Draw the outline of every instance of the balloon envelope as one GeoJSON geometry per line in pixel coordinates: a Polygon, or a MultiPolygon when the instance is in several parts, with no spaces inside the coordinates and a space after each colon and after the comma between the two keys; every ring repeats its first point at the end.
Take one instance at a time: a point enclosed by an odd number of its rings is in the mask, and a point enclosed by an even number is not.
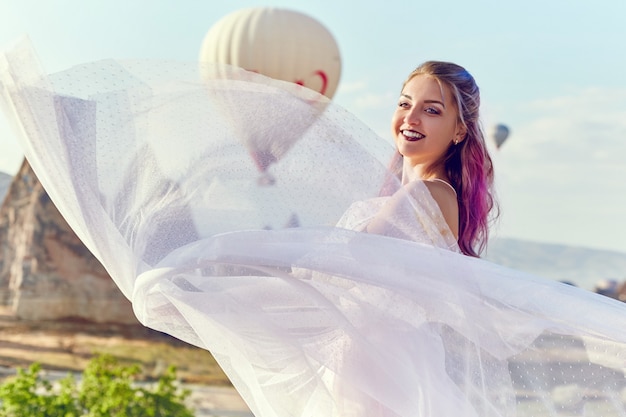
{"type": "Polygon", "coordinates": [[[506,125],[502,124],[496,124],[498,125],[494,126],[493,137],[496,144],[497,148],[501,147],[508,137],[510,133],[510,130],[506,125]]]}
{"type": "Polygon", "coordinates": [[[297,83],[332,98],[338,85],[341,71],[341,61],[338,46],[330,32],[319,22],[307,15],[291,10],[262,7],[243,9],[232,13],[219,20],[206,34],[201,48],[200,61],[222,63],[236,66],[277,79],[297,83]]]}
{"type": "Polygon", "coordinates": [[[245,146],[258,169],[263,174],[258,181],[269,185],[275,183],[268,171],[271,165],[277,163],[301,137],[322,111],[336,90],[341,73],[341,62],[338,47],[330,32],[316,20],[304,14],[289,10],[263,7],[242,9],[223,17],[206,34],[200,53],[200,71],[207,85],[215,85],[215,80],[232,80],[226,89],[210,88],[210,95],[228,123],[245,146]],[[263,125],[257,134],[250,134],[249,126],[241,126],[241,121],[248,112],[254,112],[263,125]],[[281,92],[297,98],[290,108],[274,109],[272,97],[281,92]],[[273,90],[261,77],[250,72],[257,73],[288,84],[273,90]],[[243,80],[248,87],[236,88],[243,80]],[[308,88],[302,88],[290,83],[298,84],[308,88]],[[249,71],[247,77],[242,69],[249,71]],[[288,135],[282,133],[288,128],[288,135]]]}
{"type": "MultiPolygon", "coordinates": [[[[200,66],[203,73],[208,102],[217,114],[221,114],[220,123],[241,144],[260,173],[259,184],[270,185],[274,184],[274,179],[268,171],[273,164],[277,164],[306,133],[325,110],[330,100],[326,97],[314,91],[289,82],[274,79],[250,72],[238,67],[212,64],[200,66]]],[[[212,133],[208,132],[209,139],[212,133]]]]}

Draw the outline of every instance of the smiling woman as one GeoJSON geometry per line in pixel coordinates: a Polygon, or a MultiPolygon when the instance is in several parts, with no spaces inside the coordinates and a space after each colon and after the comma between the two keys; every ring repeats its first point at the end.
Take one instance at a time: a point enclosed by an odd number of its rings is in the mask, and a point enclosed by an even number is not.
{"type": "Polygon", "coordinates": [[[486,237],[476,213],[486,216],[490,207],[491,166],[478,125],[478,90],[468,72],[452,64],[432,63],[433,72],[416,74],[404,85],[393,124],[398,149],[392,148],[349,113],[313,91],[231,67],[214,68],[215,77],[200,77],[197,63],[100,61],[44,76],[27,44],[0,56],[0,98],[19,131],[28,160],[61,213],[133,303],[134,312],[143,324],[211,351],[256,416],[337,416],[382,417],[447,416],[492,417],[536,415],[557,416],[574,412],[623,413],[626,307],[620,302],[572,287],[520,273],[462,254],[486,237]],[[258,185],[256,168],[239,136],[242,131],[266,140],[293,144],[271,168],[276,186],[258,185]],[[457,244],[452,217],[457,203],[459,216],[457,244]],[[386,169],[390,158],[395,157],[397,172],[386,169]],[[222,114],[238,114],[237,127],[222,114]]]}
{"type": "Polygon", "coordinates": [[[448,225],[457,239],[462,253],[476,257],[485,247],[487,242],[490,214],[495,205],[493,194],[493,167],[479,122],[480,93],[474,78],[461,66],[449,62],[430,61],[421,65],[409,75],[403,86],[397,108],[392,118],[392,132],[399,156],[397,169],[401,169],[402,184],[406,184],[416,180],[423,180],[440,208],[448,225]]]}

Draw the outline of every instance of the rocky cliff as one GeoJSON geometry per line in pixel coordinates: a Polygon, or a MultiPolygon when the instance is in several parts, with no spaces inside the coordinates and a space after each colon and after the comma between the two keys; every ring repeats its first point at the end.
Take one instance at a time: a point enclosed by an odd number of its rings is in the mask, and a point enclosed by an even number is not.
{"type": "Polygon", "coordinates": [[[0,207],[0,306],[18,318],[33,320],[50,320],[73,317],[99,322],[137,323],[130,304],[122,294],[102,266],[86,248],[66,223],[42,187],[28,163],[24,162],[14,178],[0,207]]]}
{"type": "Polygon", "coordinates": [[[3,172],[0,172],[0,204],[1,204],[13,178],[12,176],[3,172]]]}

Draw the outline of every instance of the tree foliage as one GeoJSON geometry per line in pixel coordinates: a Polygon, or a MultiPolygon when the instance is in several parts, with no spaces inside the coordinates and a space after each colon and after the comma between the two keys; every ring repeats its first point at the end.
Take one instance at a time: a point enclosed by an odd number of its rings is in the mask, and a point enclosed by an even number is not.
{"type": "Polygon", "coordinates": [[[185,406],[184,402],[191,393],[187,390],[181,390],[176,385],[176,372],[174,367],[169,367],[156,383],[149,387],[140,386],[134,382],[142,369],[137,365],[123,366],[115,358],[109,355],[101,355],[94,358],[88,365],[79,381],[71,374],[53,384],[41,377],[41,365],[34,363],[27,369],[18,369],[16,376],[0,385],[0,417],[132,417],[193,417],[193,412],[185,406]]]}

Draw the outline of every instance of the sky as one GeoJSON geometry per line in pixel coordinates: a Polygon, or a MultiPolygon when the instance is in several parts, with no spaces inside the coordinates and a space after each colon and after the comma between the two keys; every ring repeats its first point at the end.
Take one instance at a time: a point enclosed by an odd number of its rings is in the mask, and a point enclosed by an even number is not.
{"type": "MultiPolygon", "coordinates": [[[[512,132],[500,150],[492,149],[501,214],[494,236],[626,252],[626,75],[626,24],[626,3],[622,0],[564,0],[486,1],[448,0],[440,2],[407,1],[295,0],[284,1],[116,0],[99,1],[61,0],[0,0],[0,48],[28,34],[46,71],[55,72],[83,62],[107,58],[135,58],[197,60],[205,33],[225,15],[246,7],[280,7],[305,13],[322,23],[336,39],[342,58],[342,74],[334,101],[357,116],[384,138],[390,140],[389,123],[403,81],[410,71],[425,60],[444,60],[458,63],[471,71],[481,88],[483,128],[490,139],[494,124],[505,123],[512,132]]],[[[0,171],[13,174],[22,162],[22,154],[4,119],[0,116],[0,171]]]]}

